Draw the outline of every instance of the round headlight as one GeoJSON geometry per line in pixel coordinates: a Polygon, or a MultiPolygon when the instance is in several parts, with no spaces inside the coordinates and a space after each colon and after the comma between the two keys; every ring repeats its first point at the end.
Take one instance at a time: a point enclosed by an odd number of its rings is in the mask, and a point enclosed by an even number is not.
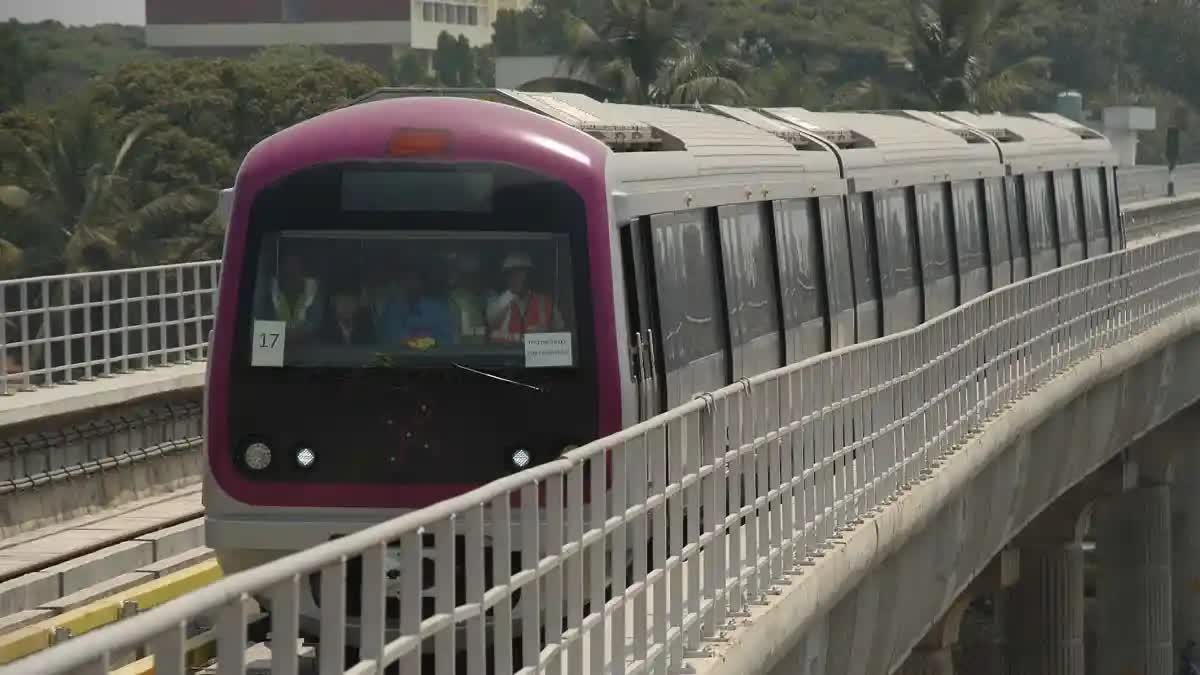
{"type": "Polygon", "coordinates": [[[315,463],[316,457],[315,453],[311,449],[304,447],[296,451],[296,463],[302,468],[309,468],[315,463]]]}
{"type": "Polygon", "coordinates": [[[244,454],[244,461],[247,467],[253,470],[262,470],[268,467],[271,463],[272,455],[270,448],[265,444],[260,442],[255,442],[246,447],[244,454]]]}
{"type": "Polygon", "coordinates": [[[513,453],[511,458],[514,466],[519,469],[522,469],[528,466],[531,460],[531,456],[526,449],[518,449],[513,453]]]}

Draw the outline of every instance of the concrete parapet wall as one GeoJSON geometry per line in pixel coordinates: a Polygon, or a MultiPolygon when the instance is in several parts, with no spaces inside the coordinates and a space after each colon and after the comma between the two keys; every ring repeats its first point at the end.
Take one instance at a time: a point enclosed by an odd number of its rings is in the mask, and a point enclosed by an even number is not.
{"type": "Polygon", "coordinates": [[[893,672],[961,592],[1007,542],[1051,502],[1129,444],[1200,398],[1200,310],[1190,310],[1075,366],[989,422],[980,433],[893,504],[855,528],[767,606],[752,608],[750,615],[709,658],[688,659],[699,673],[738,674],[768,672],[780,675],[873,675],[893,672]]]}
{"type": "Polygon", "coordinates": [[[141,398],[80,414],[51,416],[0,429],[0,538],[96,512],[102,509],[198,483],[202,472],[201,406],[199,389],[187,388],[148,398],[141,398]]]}

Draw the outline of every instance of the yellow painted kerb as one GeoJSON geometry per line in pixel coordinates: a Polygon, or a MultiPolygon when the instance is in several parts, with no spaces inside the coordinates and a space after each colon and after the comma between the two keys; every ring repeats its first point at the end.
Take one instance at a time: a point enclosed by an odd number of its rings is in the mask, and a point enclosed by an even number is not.
{"type": "Polygon", "coordinates": [[[127,601],[137,602],[138,611],[144,611],[209,584],[221,578],[222,574],[217,560],[209,560],[99,600],[74,610],[69,611],[0,637],[0,664],[6,664],[47,648],[56,629],[63,628],[68,629],[73,637],[117,621],[120,615],[120,607],[127,601]]]}

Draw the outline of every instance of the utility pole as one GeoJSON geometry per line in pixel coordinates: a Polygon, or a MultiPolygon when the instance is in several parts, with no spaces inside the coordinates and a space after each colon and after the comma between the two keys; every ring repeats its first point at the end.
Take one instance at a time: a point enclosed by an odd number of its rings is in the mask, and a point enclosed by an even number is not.
{"type": "Polygon", "coordinates": [[[1167,197],[1176,197],[1175,175],[1175,171],[1179,155],[1179,126],[1173,125],[1167,128],[1166,143],[1166,156],[1168,167],[1167,197]]]}

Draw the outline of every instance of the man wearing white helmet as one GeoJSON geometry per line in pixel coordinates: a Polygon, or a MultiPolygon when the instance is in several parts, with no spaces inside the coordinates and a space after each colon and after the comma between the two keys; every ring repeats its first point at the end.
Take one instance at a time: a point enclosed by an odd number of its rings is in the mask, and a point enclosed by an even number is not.
{"type": "Polygon", "coordinates": [[[563,321],[550,297],[533,290],[529,285],[529,273],[533,267],[531,258],[525,253],[515,252],[507,255],[501,266],[507,283],[505,290],[488,303],[487,314],[491,341],[502,343],[520,343],[526,333],[562,331],[563,321]]]}

